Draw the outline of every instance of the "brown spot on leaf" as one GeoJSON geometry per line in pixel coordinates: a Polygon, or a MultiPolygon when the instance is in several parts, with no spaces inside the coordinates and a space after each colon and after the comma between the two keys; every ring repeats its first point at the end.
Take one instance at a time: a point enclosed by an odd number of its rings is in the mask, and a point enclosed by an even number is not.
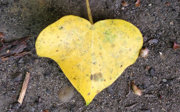
{"type": "Polygon", "coordinates": [[[101,91],[97,90],[96,93],[99,93],[101,91]]]}
{"type": "Polygon", "coordinates": [[[99,53],[100,57],[102,54],[100,51],[99,53]]]}
{"type": "Polygon", "coordinates": [[[113,44],[110,46],[113,48],[116,46],[113,44]]]}
{"type": "Polygon", "coordinates": [[[60,25],[59,30],[62,30],[63,28],[63,26],[61,26],[60,25]]]}
{"type": "Polygon", "coordinates": [[[93,62],[94,66],[96,63],[97,62],[93,62]]]}
{"type": "Polygon", "coordinates": [[[101,78],[102,80],[102,76],[103,77],[101,72],[93,74],[91,74],[90,79],[96,81],[100,80],[101,78]]]}
{"type": "Polygon", "coordinates": [[[90,93],[87,94],[90,95],[90,93]]]}
{"type": "Polygon", "coordinates": [[[57,53],[59,50],[56,50],[57,53]]]}

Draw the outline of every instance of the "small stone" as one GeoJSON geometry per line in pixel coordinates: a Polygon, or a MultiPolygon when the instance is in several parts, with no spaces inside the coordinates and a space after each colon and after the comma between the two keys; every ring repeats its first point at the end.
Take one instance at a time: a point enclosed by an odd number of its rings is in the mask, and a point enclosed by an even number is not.
{"type": "Polygon", "coordinates": [[[124,7],[120,8],[123,10],[126,8],[124,7]]]}
{"type": "Polygon", "coordinates": [[[148,4],[149,7],[153,6],[151,5],[153,4],[148,4]]]}
{"type": "Polygon", "coordinates": [[[167,79],[165,79],[161,80],[165,83],[167,82],[167,79]]]}
{"type": "Polygon", "coordinates": [[[66,103],[64,102],[69,102],[73,96],[74,94],[74,89],[71,87],[67,86],[63,88],[62,88],[59,93],[59,98],[62,102],[66,103]]]}
{"type": "Polygon", "coordinates": [[[149,74],[152,76],[156,75],[155,74],[155,69],[151,67],[149,70],[149,74]]]}
{"type": "Polygon", "coordinates": [[[149,45],[157,44],[159,42],[158,39],[151,39],[148,41],[149,45]]]}
{"type": "Polygon", "coordinates": [[[170,25],[174,25],[174,22],[172,21],[171,20],[170,25]]]}
{"type": "Polygon", "coordinates": [[[142,50],[141,48],[140,55],[141,57],[146,58],[147,57],[149,53],[149,49],[147,48],[143,48],[142,50]]]}

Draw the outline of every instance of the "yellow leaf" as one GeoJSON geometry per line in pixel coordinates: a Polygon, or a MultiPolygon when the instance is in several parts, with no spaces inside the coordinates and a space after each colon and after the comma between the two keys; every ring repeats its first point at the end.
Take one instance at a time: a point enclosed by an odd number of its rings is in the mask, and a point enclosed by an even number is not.
{"type": "Polygon", "coordinates": [[[135,26],[128,22],[123,20],[117,19],[111,19],[99,21],[93,25],[87,20],[77,16],[69,15],[63,17],[54,23],[45,28],[39,35],[36,41],[36,50],[38,55],[42,57],[47,57],[52,59],[57,62],[60,67],[71,83],[84,98],[87,105],[92,101],[95,96],[105,88],[111,85],[121,74],[126,68],[135,62],[138,57],[139,52],[142,46],[143,42],[142,34],[140,32],[135,26]]]}

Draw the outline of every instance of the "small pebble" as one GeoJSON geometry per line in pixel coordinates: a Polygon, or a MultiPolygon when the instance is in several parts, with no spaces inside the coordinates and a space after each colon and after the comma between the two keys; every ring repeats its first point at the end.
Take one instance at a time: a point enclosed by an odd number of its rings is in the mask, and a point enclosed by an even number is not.
{"type": "Polygon", "coordinates": [[[155,69],[151,67],[149,70],[149,74],[152,76],[156,75],[155,74],[155,69]]]}
{"type": "Polygon", "coordinates": [[[124,7],[120,8],[123,10],[126,8],[124,7]]]}
{"type": "Polygon", "coordinates": [[[167,79],[165,79],[161,80],[165,83],[167,82],[167,79]]]}
{"type": "Polygon", "coordinates": [[[157,44],[159,42],[158,39],[151,39],[148,41],[149,45],[157,44]]]}
{"type": "Polygon", "coordinates": [[[151,5],[153,4],[148,4],[149,7],[153,6],[151,5]]]}
{"type": "Polygon", "coordinates": [[[142,50],[141,48],[140,55],[141,57],[146,58],[147,57],[149,53],[149,49],[147,48],[143,48],[142,50]]]}
{"type": "Polygon", "coordinates": [[[71,87],[67,86],[63,88],[62,87],[59,93],[59,98],[62,102],[66,103],[64,102],[69,102],[73,96],[74,94],[74,89],[71,87]]]}
{"type": "Polygon", "coordinates": [[[170,25],[174,25],[173,20],[172,22],[171,20],[170,25]]]}

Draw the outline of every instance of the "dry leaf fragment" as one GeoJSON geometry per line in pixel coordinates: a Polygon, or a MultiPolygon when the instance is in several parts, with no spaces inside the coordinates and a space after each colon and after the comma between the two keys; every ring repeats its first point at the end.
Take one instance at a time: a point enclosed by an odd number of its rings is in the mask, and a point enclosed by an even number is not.
{"type": "Polygon", "coordinates": [[[129,5],[128,2],[127,2],[123,0],[122,2],[121,2],[123,7],[127,7],[129,5]]]}
{"type": "Polygon", "coordinates": [[[133,92],[137,95],[140,96],[142,95],[142,91],[134,84],[134,81],[132,81],[131,84],[133,92]]]}
{"type": "Polygon", "coordinates": [[[151,39],[148,41],[149,45],[153,45],[158,43],[160,41],[157,39],[151,39]]]}
{"type": "Polygon", "coordinates": [[[180,48],[180,45],[175,42],[174,41],[173,48],[175,50],[177,49],[180,48]]]}
{"type": "Polygon", "coordinates": [[[4,37],[4,33],[2,32],[0,32],[0,39],[4,37]]]}
{"type": "Polygon", "coordinates": [[[140,5],[140,0],[137,0],[135,4],[136,7],[139,7],[140,5]]]}

